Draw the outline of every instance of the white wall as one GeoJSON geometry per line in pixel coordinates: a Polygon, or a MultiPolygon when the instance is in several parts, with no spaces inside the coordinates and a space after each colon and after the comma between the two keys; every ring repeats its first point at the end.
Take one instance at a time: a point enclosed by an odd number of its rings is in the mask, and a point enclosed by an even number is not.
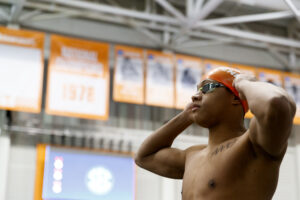
{"type": "Polygon", "coordinates": [[[35,146],[17,146],[13,145],[10,149],[9,165],[7,173],[8,175],[7,187],[5,200],[33,200],[34,194],[35,169],[36,159],[36,153],[35,146]]]}
{"type": "Polygon", "coordinates": [[[8,170],[9,166],[10,145],[10,138],[6,136],[0,136],[0,200],[5,199],[6,190],[7,186],[6,184],[8,176],[7,175],[8,170]]]}
{"type": "Polygon", "coordinates": [[[295,147],[291,146],[288,149],[281,166],[277,190],[276,191],[273,197],[273,200],[296,200],[300,199],[298,192],[299,185],[298,182],[298,171],[300,170],[297,165],[297,158],[298,160],[300,154],[297,154],[296,149],[295,147]]]}

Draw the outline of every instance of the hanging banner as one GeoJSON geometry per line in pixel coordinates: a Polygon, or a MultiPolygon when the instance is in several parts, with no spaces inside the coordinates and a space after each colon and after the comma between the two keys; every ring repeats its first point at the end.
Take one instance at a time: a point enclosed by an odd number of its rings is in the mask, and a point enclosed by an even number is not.
{"type": "Polygon", "coordinates": [[[279,87],[281,87],[283,86],[282,73],[282,72],[278,70],[274,70],[268,69],[259,68],[257,71],[257,77],[259,81],[267,82],[275,85],[279,87]]]}
{"type": "Polygon", "coordinates": [[[44,50],[44,34],[39,32],[8,29],[0,26],[0,104],[0,108],[2,109],[27,112],[38,113],[41,111],[42,91],[43,86],[44,56],[43,52],[44,50]]]}
{"type": "Polygon", "coordinates": [[[175,97],[176,101],[175,107],[178,109],[184,109],[189,102],[191,102],[191,98],[196,92],[197,88],[197,84],[199,84],[201,80],[203,73],[204,70],[202,64],[202,60],[198,58],[185,56],[181,55],[176,55],[176,99],[175,97]]]}
{"type": "Polygon", "coordinates": [[[230,67],[230,64],[226,62],[211,60],[206,59],[204,60],[204,64],[205,74],[206,74],[210,71],[218,67],[230,67]]]}
{"type": "Polygon", "coordinates": [[[0,109],[38,113],[41,111],[41,103],[42,91],[44,59],[43,51],[44,47],[44,34],[39,32],[20,30],[16,30],[0,27],[0,94],[0,109]]]}
{"type": "Polygon", "coordinates": [[[295,114],[294,123],[296,124],[300,124],[300,76],[299,74],[285,73],[284,74],[284,79],[283,77],[284,83],[284,87],[287,92],[292,96],[296,103],[297,107],[296,116],[295,114]]]}
{"type": "Polygon", "coordinates": [[[174,81],[174,69],[173,56],[170,54],[163,53],[155,51],[147,51],[146,78],[146,89],[145,98],[146,104],[154,106],[168,107],[171,108],[175,106],[174,81]]]}
{"type": "Polygon", "coordinates": [[[115,46],[115,63],[114,74],[113,95],[113,99],[116,101],[129,103],[142,104],[144,103],[144,51],[145,50],[131,47],[119,46],[115,46]]]}
{"type": "Polygon", "coordinates": [[[109,109],[109,77],[108,54],[109,47],[108,44],[88,41],[72,38],[68,38],[55,35],[51,35],[51,53],[48,72],[46,111],[49,114],[84,118],[91,119],[100,119],[104,120],[108,119],[109,109]]]}

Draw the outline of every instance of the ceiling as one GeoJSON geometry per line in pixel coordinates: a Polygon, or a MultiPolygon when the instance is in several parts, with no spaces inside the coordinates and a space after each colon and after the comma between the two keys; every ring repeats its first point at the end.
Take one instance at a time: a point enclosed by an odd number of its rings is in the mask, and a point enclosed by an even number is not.
{"type": "MultiPolygon", "coordinates": [[[[227,44],[251,48],[264,49],[277,59],[285,69],[300,69],[300,64],[298,60],[300,56],[300,0],[294,0],[178,0],[0,0],[0,20],[2,24],[14,27],[30,27],[31,24],[37,21],[42,22],[48,20],[67,18],[87,20],[95,22],[115,24],[133,29],[145,35],[148,39],[154,43],[157,48],[176,51],[178,49],[223,44],[227,44]]],[[[52,31],[55,32],[55,26],[52,31]]]]}

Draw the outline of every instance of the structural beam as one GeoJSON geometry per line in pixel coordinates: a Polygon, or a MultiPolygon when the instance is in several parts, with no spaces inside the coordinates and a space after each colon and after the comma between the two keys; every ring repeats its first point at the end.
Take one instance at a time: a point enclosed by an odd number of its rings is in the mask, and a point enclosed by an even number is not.
{"type": "Polygon", "coordinates": [[[194,0],[186,0],[186,6],[185,4],[186,10],[186,15],[189,19],[191,17],[194,10],[193,11],[194,5],[194,0]]]}
{"type": "Polygon", "coordinates": [[[292,18],[294,15],[292,11],[279,11],[281,12],[276,12],[259,14],[247,15],[241,16],[227,17],[215,19],[205,20],[198,22],[197,23],[194,27],[195,28],[199,28],[204,26],[223,25],[239,23],[254,22],[272,20],[286,18],[292,18]]]}
{"type": "MultiPolygon", "coordinates": [[[[187,32],[188,32],[194,27],[197,22],[197,21],[201,20],[205,18],[219,6],[224,0],[209,0],[211,1],[207,1],[207,2],[200,11],[196,13],[192,16],[190,16],[186,26],[184,27],[182,31],[174,36],[173,39],[175,41],[179,38],[184,34],[187,32]]],[[[202,1],[201,3],[203,3],[202,1]]]]}
{"type": "Polygon", "coordinates": [[[227,35],[241,38],[253,40],[258,41],[265,42],[278,45],[291,47],[300,48],[300,42],[295,40],[283,38],[283,37],[272,36],[263,34],[249,32],[235,29],[223,27],[221,26],[210,26],[202,28],[205,29],[205,30],[213,32],[227,35]]]}
{"type": "Polygon", "coordinates": [[[119,7],[119,4],[114,0],[106,0],[109,4],[114,6],[119,7]]]}
{"type": "Polygon", "coordinates": [[[293,68],[296,68],[297,66],[297,57],[294,51],[292,49],[290,53],[289,54],[289,56],[288,61],[289,59],[288,63],[289,61],[289,66],[293,68]]]}
{"type": "Polygon", "coordinates": [[[12,7],[11,11],[10,22],[15,23],[17,22],[20,15],[22,11],[24,5],[26,1],[27,0],[16,0],[12,7]]]}
{"type": "Polygon", "coordinates": [[[186,20],[183,14],[178,10],[174,7],[168,2],[165,0],[155,0],[159,5],[163,7],[166,11],[173,15],[179,20],[183,23],[185,23],[186,20]]]}
{"type": "Polygon", "coordinates": [[[196,3],[194,9],[194,14],[200,13],[202,7],[204,2],[204,0],[196,0],[196,3]]]}
{"type": "Polygon", "coordinates": [[[163,47],[163,43],[156,35],[155,36],[152,32],[145,28],[140,26],[137,24],[131,21],[127,22],[130,23],[128,24],[134,28],[134,29],[143,34],[149,38],[151,40],[157,45],[161,47],[162,45],[163,47]]]}
{"type": "Polygon", "coordinates": [[[299,22],[300,22],[300,13],[296,6],[295,6],[291,0],[284,0],[285,2],[292,11],[299,22]]]}
{"type": "Polygon", "coordinates": [[[151,7],[152,3],[151,5],[151,0],[146,0],[145,5],[145,11],[146,13],[150,13],[151,11],[151,7]]]}
{"type": "Polygon", "coordinates": [[[163,34],[163,42],[164,46],[169,46],[170,40],[170,32],[164,31],[163,34]]]}
{"type": "Polygon", "coordinates": [[[195,19],[196,23],[198,20],[201,20],[205,18],[217,8],[224,0],[209,0],[197,14],[195,19]]]}
{"type": "Polygon", "coordinates": [[[157,22],[166,23],[174,25],[179,25],[180,21],[170,17],[141,12],[127,9],[119,8],[111,6],[104,5],[76,0],[39,0],[42,2],[47,2],[60,4],[69,6],[81,9],[85,9],[106,13],[122,16],[130,17],[135,18],[152,21],[157,22]]]}
{"type": "MultiPolygon", "coordinates": [[[[78,14],[76,13],[53,13],[49,14],[41,14],[33,18],[32,17],[32,21],[50,20],[62,18],[72,17],[74,16],[78,16],[78,14]]],[[[20,19],[21,22],[24,21],[20,19]]]]}
{"type": "Polygon", "coordinates": [[[10,17],[9,16],[7,12],[6,12],[2,9],[0,9],[0,19],[2,19],[6,21],[8,21],[10,17]]]}
{"type": "Polygon", "coordinates": [[[210,40],[195,42],[191,43],[187,43],[181,44],[181,45],[177,47],[179,48],[197,48],[205,46],[219,45],[229,43],[235,42],[235,39],[231,38],[226,39],[228,40],[210,40]]]}
{"type": "MultiPolygon", "coordinates": [[[[218,26],[206,26],[201,29],[206,30],[211,33],[208,33],[196,31],[187,31],[183,34],[197,38],[209,39],[218,40],[218,38],[235,38],[235,43],[241,44],[245,46],[248,46],[267,49],[267,47],[261,42],[266,42],[270,44],[280,45],[280,51],[286,52],[291,47],[295,48],[300,49],[300,42],[296,40],[279,37],[257,33],[256,33],[229,28],[218,26]]],[[[115,11],[119,9],[115,8],[104,12],[85,12],[85,9],[75,9],[57,6],[49,6],[48,4],[32,2],[27,2],[25,6],[32,9],[32,8],[43,11],[52,12],[68,12],[66,11],[78,12],[78,16],[80,16],[96,20],[128,25],[126,21],[127,18],[117,17],[121,15],[118,15],[115,11]],[[107,14],[112,14],[117,16],[105,15],[107,14]]],[[[181,28],[178,20],[167,17],[167,21],[171,19],[176,25],[174,26],[167,22],[168,26],[155,23],[149,23],[149,21],[142,20],[146,18],[142,14],[142,18],[136,18],[139,19],[138,25],[144,28],[152,30],[162,31],[167,31],[176,34],[180,33],[181,28]]],[[[63,2],[73,2],[75,1],[65,0],[63,2]]],[[[131,14],[130,10],[122,9],[122,11],[126,10],[131,14]]],[[[299,55],[299,50],[296,50],[297,55],[299,55]]],[[[93,7],[92,11],[98,11],[93,7]]],[[[30,22],[26,22],[26,25],[30,25],[30,22]]],[[[142,13],[139,11],[138,15],[142,13]]],[[[111,6],[107,6],[111,8],[111,6]]],[[[44,1],[46,0],[39,0],[44,1]]],[[[52,0],[57,1],[59,0],[52,0]]]]}
{"type": "Polygon", "coordinates": [[[274,58],[280,63],[287,69],[291,68],[290,67],[290,64],[287,58],[285,57],[280,53],[276,50],[272,48],[269,48],[268,50],[272,57],[274,58]]]}
{"type": "MultiPolygon", "coordinates": [[[[212,33],[208,33],[195,31],[192,31],[187,33],[188,36],[184,36],[186,37],[190,36],[196,38],[208,39],[212,40],[223,41],[227,41],[228,39],[232,39],[231,43],[235,43],[240,44],[244,46],[247,46],[255,48],[268,49],[273,46],[264,42],[246,39],[241,37],[242,38],[238,38],[234,36],[232,37],[225,36],[212,33]]],[[[158,25],[152,24],[145,24],[144,26],[150,29],[160,31],[168,31],[172,33],[176,34],[180,32],[180,30],[172,27],[163,27],[158,25]]],[[[279,51],[287,53],[290,52],[289,47],[289,45],[283,46],[282,44],[279,48],[277,45],[276,49],[279,51]]],[[[296,55],[300,55],[300,51],[299,50],[295,50],[296,55]]],[[[299,42],[296,40],[291,40],[297,42],[299,42]]],[[[262,34],[258,34],[264,36],[266,36],[262,34]]],[[[280,39],[284,39],[286,38],[282,38],[280,39]]],[[[185,39],[185,41],[187,40],[189,39],[185,39]]]]}
{"type": "Polygon", "coordinates": [[[22,22],[29,20],[34,17],[38,15],[42,14],[42,11],[38,10],[35,10],[24,14],[19,17],[19,21],[22,22]]]}

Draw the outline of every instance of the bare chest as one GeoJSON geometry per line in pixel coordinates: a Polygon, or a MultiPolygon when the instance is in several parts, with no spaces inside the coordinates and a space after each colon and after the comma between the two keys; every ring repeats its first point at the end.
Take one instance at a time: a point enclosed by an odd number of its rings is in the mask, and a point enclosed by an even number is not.
{"type": "Polygon", "coordinates": [[[229,185],[233,185],[238,179],[239,181],[246,176],[245,174],[248,170],[247,164],[247,160],[228,158],[219,156],[214,159],[210,158],[196,158],[186,165],[186,167],[183,182],[183,189],[188,191],[193,188],[198,192],[202,192],[204,193],[213,191],[225,187],[229,185]]]}
{"type": "Polygon", "coordinates": [[[200,191],[212,190],[218,187],[219,188],[224,185],[232,184],[237,179],[242,177],[247,167],[247,160],[242,158],[243,157],[239,158],[225,155],[221,156],[214,156],[216,157],[204,156],[194,157],[190,162],[186,164],[184,179],[184,186],[195,188],[195,187],[200,191]]]}
{"type": "MultiPolygon", "coordinates": [[[[228,199],[234,199],[231,193],[233,190],[237,191],[246,192],[243,188],[247,185],[252,184],[258,180],[261,175],[259,165],[256,164],[256,159],[251,150],[247,145],[235,144],[235,140],[230,143],[226,143],[210,151],[205,151],[198,154],[191,155],[187,160],[183,182],[183,199],[210,199],[211,196],[220,195],[223,197],[228,196],[228,199]],[[232,188],[229,191],[228,188],[232,188]]],[[[227,199],[226,197],[221,199],[227,199]]]]}

